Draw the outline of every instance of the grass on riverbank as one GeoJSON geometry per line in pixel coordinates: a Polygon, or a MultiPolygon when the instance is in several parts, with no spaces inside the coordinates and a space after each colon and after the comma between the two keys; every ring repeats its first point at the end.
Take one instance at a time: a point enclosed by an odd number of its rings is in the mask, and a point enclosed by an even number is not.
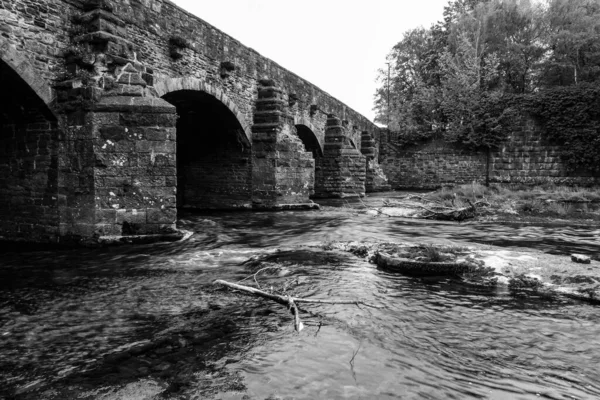
{"type": "Polygon", "coordinates": [[[436,202],[449,207],[460,207],[468,205],[468,202],[484,201],[490,204],[490,208],[495,213],[533,217],[542,217],[572,219],[591,219],[600,222],[600,190],[596,189],[563,187],[557,186],[540,186],[536,187],[518,186],[511,187],[499,186],[486,187],[480,184],[474,183],[447,188],[443,188],[423,196],[423,200],[436,202]]]}

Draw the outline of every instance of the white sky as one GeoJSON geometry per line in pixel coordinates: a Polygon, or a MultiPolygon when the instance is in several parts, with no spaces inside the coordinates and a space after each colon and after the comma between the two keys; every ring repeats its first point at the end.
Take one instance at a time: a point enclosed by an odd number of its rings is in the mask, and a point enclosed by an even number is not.
{"type": "Polygon", "coordinates": [[[449,0],[301,0],[297,1],[281,0],[171,0],[176,4],[199,17],[212,25],[319,87],[370,119],[374,119],[373,101],[376,85],[377,70],[385,67],[385,57],[393,46],[399,41],[406,30],[420,26],[428,27],[433,23],[442,19],[443,8],[449,0]]]}

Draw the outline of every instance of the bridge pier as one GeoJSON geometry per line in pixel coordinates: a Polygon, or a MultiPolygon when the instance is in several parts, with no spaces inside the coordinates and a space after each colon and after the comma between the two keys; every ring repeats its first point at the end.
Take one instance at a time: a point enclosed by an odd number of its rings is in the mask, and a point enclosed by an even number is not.
{"type": "Polygon", "coordinates": [[[61,143],[60,170],[64,190],[65,207],[61,209],[60,235],[67,237],[83,238],[94,241],[117,237],[174,234],[177,216],[176,205],[176,184],[177,180],[176,161],[175,107],[160,99],[121,96],[103,98],[85,112],[77,112],[67,115],[64,139],[61,143]]]}
{"type": "Polygon", "coordinates": [[[361,152],[366,158],[366,173],[365,188],[367,193],[372,192],[387,191],[391,190],[391,186],[388,182],[387,178],[385,175],[378,162],[378,147],[371,133],[364,131],[361,135],[361,152]]]}
{"type": "Polygon", "coordinates": [[[252,128],[253,137],[252,160],[252,206],[257,209],[313,208],[309,198],[314,186],[314,161],[311,153],[306,151],[304,145],[296,133],[292,117],[288,113],[282,90],[274,85],[274,81],[264,80],[260,82],[254,117],[254,124],[252,128]]]}
{"type": "Polygon", "coordinates": [[[323,157],[318,157],[315,172],[315,198],[331,198],[364,197],[365,191],[366,159],[352,144],[340,119],[329,114],[325,131],[325,141],[323,157]]]}

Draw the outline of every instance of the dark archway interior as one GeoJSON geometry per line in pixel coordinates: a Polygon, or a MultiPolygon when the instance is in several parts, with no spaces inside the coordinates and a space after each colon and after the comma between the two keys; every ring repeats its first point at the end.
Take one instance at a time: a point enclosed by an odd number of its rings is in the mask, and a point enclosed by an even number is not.
{"type": "Polygon", "coordinates": [[[315,135],[310,128],[304,125],[296,125],[297,132],[304,145],[305,145],[306,151],[312,152],[313,156],[315,160],[323,155],[322,150],[318,141],[315,135]]]}
{"type": "Polygon", "coordinates": [[[178,115],[177,130],[177,162],[178,178],[177,201],[178,207],[201,209],[226,209],[251,207],[251,152],[242,127],[236,117],[225,105],[209,94],[197,91],[182,90],[167,94],[162,98],[176,106],[178,115]]]}
{"type": "Polygon", "coordinates": [[[9,66],[4,62],[0,60],[0,83],[3,95],[0,98],[0,125],[31,123],[56,121],[52,114],[44,103],[22,78],[9,66]]]}
{"type": "Polygon", "coordinates": [[[0,61],[0,86],[2,90],[0,97],[0,235],[14,237],[34,238],[38,240],[51,240],[58,232],[59,219],[58,210],[58,192],[57,121],[49,109],[25,81],[5,62],[0,61]]]}

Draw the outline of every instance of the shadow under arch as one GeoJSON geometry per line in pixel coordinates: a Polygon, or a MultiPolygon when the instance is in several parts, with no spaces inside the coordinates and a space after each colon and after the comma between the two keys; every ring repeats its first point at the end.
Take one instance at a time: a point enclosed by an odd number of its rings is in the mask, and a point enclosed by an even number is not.
{"type": "Polygon", "coordinates": [[[58,121],[49,104],[52,100],[49,85],[32,75],[31,66],[26,60],[20,59],[10,48],[2,47],[0,54],[0,86],[3,90],[0,94],[0,236],[14,240],[48,242],[57,241],[60,223],[58,187],[59,180],[58,142],[59,138],[58,121]]]}
{"type": "Polygon", "coordinates": [[[324,147],[319,137],[315,134],[316,130],[312,123],[305,118],[294,118],[294,122],[297,133],[299,137],[305,146],[306,150],[313,153],[313,158],[322,157],[324,153],[324,147]]]}
{"type": "Polygon", "coordinates": [[[178,116],[176,127],[177,177],[177,207],[188,209],[244,209],[251,208],[252,167],[251,144],[238,118],[228,106],[209,93],[197,90],[181,89],[165,93],[162,98],[176,107],[178,116]]]}
{"type": "Polygon", "coordinates": [[[251,126],[247,123],[245,118],[236,105],[222,90],[217,88],[205,81],[191,77],[181,77],[175,78],[158,76],[154,84],[154,88],[158,96],[163,98],[170,93],[181,91],[188,91],[201,92],[213,97],[217,101],[223,104],[236,118],[244,134],[246,143],[251,146],[252,139],[251,126]]]}

